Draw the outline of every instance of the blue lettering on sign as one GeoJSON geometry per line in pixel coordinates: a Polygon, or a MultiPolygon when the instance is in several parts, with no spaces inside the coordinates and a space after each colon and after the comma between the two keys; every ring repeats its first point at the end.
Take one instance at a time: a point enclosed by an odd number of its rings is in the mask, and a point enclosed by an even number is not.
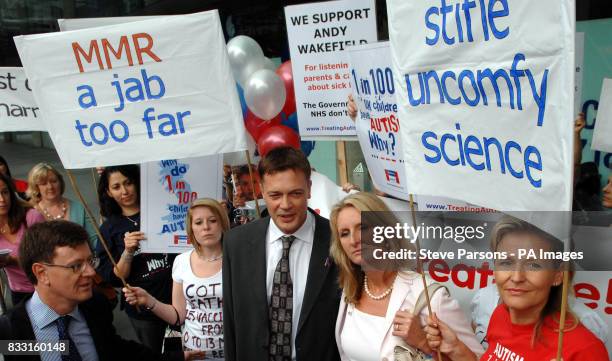
{"type": "Polygon", "coordinates": [[[485,137],[481,140],[473,135],[468,135],[463,142],[460,124],[455,124],[457,134],[447,133],[440,136],[432,131],[425,131],[421,137],[421,143],[429,151],[423,155],[428,163],[434,164],[439,162],[443,159],[449,166],[465,166],[479,172],[485,170],[490,172],[494,170],[491,160],[496,160],[501,174],[506,174],[506,168],[512,177],[519,179],[526,178],[534,188],[541,188],[542,184],[541,173],[543,169],[542,157],[538,148],[530,145],[523,149],[516,141],[510,140],[503,145],[498,139],[485,137]],[[516,163],[511,162],[511,152],[521,156],[522,162],[516,163]],[[459,154],[454,157],[449,154],[459,154]]]}

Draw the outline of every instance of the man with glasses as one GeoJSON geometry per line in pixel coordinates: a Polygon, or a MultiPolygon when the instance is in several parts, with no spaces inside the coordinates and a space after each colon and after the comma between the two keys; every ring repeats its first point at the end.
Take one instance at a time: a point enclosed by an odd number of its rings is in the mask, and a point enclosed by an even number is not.
{"type": "MultiPolygon", "coordinates": [[[[36,348],[51,350],[32,355],[25,355],[23,351],[18,356],[8,354],[10,344],[0,344],[0,353],[5,353],[5,360],[79,361],[147,359],[158,360],[162,357],[144,346],[135,342],[121,339],[117,334],[112,324],[112,311],[103,297],[93,294],[93,280],[99,260],[93,256],[88,243],[88,233],[79,225],[65,220],[58,220],[35,224],[27,230],[19,250],[19,262],[35,288],[34,295],[19,304],[8,314],[0,317],[0,340],[28,340],[41,342],[36,348]],[[63,355],[60,350],[66,348],[63,355]],[[63,348],[58,342],[63,341],[63,348]]],[[[179,358],[168,354],[169,359],[179,358]]],[[[14,351],[16,346],[12,345],[14,351]]]]}

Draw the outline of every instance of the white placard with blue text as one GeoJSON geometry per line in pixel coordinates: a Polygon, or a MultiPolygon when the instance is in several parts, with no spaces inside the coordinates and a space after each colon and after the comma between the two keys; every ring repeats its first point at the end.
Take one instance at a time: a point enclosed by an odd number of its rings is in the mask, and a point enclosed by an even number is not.
{"type": "Polygon", "coordinates": [[[499,210],[571,210],[573,129],[575,8],[574,0],[509,1],[505,0],[436,0],[417,1],[389,0],[387,4],[392,60],[395,76],[407,178],[413,193],[449,197],[499,210]]]}
{"type": "Polygon", "coordinates": [[[314,138],[322,136],[355,136],[355,127],[346,110],[347,98],[350,93],[350,78],[347,51],[348,47],[360,44],[375,42],[377,38],[375,6],[374,0],[338,0],[289,6],[285,7],[285,15],[292,66],[298,122],[302,138],[314,138]]]}
{"type": "Polygon", "coordinates": [[[17,131],[45,131],[46,129],[42,119],[41,112],[35,102],[29,82],[22,67],[0,67],[0,132],[17,131]]]}
{"type": "Polygon", "coordinates": [[[395,85],[390,60],[389,42],[381,42],[356,46],[349,49],[349,55],[351,70],[351,84],[353,97],[358,107],[358,112],[355,122],[358,139],[373,182],[377,189],[398,198],[408,200],[409,188],[406,180],[400,133],[401,122],[397,112],[397,104],[395,94],[395,85]]]}
{"type": "Polygon", "coordinates": [[[223,175],[222,171],[223,161],[223,155],[214,155],[210,156],[185,159],[163,160],[155,162],[149,162],[141,165],[141,230],[146,233],[147,240],[140,243],[142,253],[181,253],[193,248],[192,244],[188,242],[185,220],[190,203],[199,198],[209,198],[220,200],[222,195],[222,187],[223,175]]]}
{"type": "Polygon", "coordinates": [[[161,18],[81,30],[15,37],[15,41],[38,104],[45,115],[44,121],[64,166],[68,168],[80,168],[152,161],[171,158],[188,158],[246,149],[246,135],[236,88],[230,69],[225,43],[217,10],[195,14],[161,18]]]}

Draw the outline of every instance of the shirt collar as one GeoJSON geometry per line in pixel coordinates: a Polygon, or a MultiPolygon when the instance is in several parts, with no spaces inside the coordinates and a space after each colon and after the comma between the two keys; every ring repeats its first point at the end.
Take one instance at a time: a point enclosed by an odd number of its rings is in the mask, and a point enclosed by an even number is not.
{"type": "MultiPolygon", "coordinates": [[[[298,230],[292,234],[297,239],[304,241],[308,243],[312,243],[313,241],[315,224],[314,219],[314,215],[310,211],[306,211],[307,215],[306,220],[298,230]]],[[[287,235],[279,229],[270,217],[269,232],[269,243],[271,244],[279,240],[281,237],[287,235]]]]}
{"type": "MultiPolygon", "coordinates": [[[[31,310],[32,321],[38,329],[42,329],[48,326],[52,323],[56,321],[61,315],[57,314],[55,311],[42,301],[37,291],[35,291],[33,295],[29,301],[29,305],[31,310]]],[[[77,305],[73,311],[68,314],[73,318],[79,321],[84,321],[83,317],[79,311],[77,305]]]]}

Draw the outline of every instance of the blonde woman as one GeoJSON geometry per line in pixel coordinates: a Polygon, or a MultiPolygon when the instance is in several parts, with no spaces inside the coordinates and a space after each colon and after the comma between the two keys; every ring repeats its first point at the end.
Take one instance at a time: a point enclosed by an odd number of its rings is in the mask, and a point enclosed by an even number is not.
{"type": "Polygon", "coordinates": [[[30,198],[31,204],[44,216],[46,220],[55,220],[62,219],[71,221],[84,227],[88,234],[91,247],[95,250],[97,243],[97,237],[93,226],[88,220],[83,206],[78,202],[73,201],[64,197],[65,187],[64,179],[57,169],[46,163],[37,163],[30,171],[28,175],[28,185],[27,194],[30,198]]]}
{"type": "MultiPolygon", "coordinates": [[[[493,313],[489,322],[487,333],[488,348],[480,360],[485,361],[501,360],[546,361],[556,358],[562,290],[563,273],[558,262],[552,260],[522,259],[515,257],[519,249],[532,249],[538,255],[541,251],[563,251],[563,243],[536,227],[524,221],[506,216],[495,225],[491,238],[491,247],[493,251],[506,252],[508,258],[495,261],[494,278],[502,300],[493,313]]],[[[606,361],[608,357],[604,344],[581,324],[572,313],[568,312],[568,317],[564,329],[562,359],[566,361],[606,361]]],[[[457,339],[455,329],[439,316],[429,321],[426,329],[428,342],[430,347],[441,350],[451,361],[477,361],[479,357],[466,348],[463,342],[457,339]]]]}
{"type": "MultiPolygon", "coordinates": [[[[427,312],[426,308],[417,315],[411,313],[424,288],[420,276],[416,272],[398,271],[398,267],[382,270],[366,267],[364,259],[371,259],[369,247],[362,249],[361,234],[369,232],[372,221],[363,219],[362,224],[362,212],[375,212],[376,223],[381,222],[385,225],[394,226],[397,222],[383,202],[376,196],[370,193],[360,192],[346,197],[333,208],[330,217],[332,232],[331,254],[339,268],[339,284],[343,292],[336,325],[336,340],[342,360],[358,361],[393,360],[396,346],[404,347],[408,344],[426,354],[434,353],[425,338],[423,327],[427,312]]],[[[442,288],[431,296],[432,309],[456,329],[460,339],[476,353],[483,353],[457,301],[453,300],[442,288]]]]}
{"type": "Polygon", "coordinates": [[[145,306],[161,319],[172,325],[182,325],[182,337],[185,348],[185,360],[206,359],[223,360],[222,274],[222,234],[229,229],[229,219],[222,205],[217,200],[204,198],[194,201],[188,211],[186,219],[187,236],[194,248],[176,257],[172,271],[173,284],[172,295],[172,304],[161,303],[143,289],[136,287],[122,289],[129,304],[145,306]]]}

